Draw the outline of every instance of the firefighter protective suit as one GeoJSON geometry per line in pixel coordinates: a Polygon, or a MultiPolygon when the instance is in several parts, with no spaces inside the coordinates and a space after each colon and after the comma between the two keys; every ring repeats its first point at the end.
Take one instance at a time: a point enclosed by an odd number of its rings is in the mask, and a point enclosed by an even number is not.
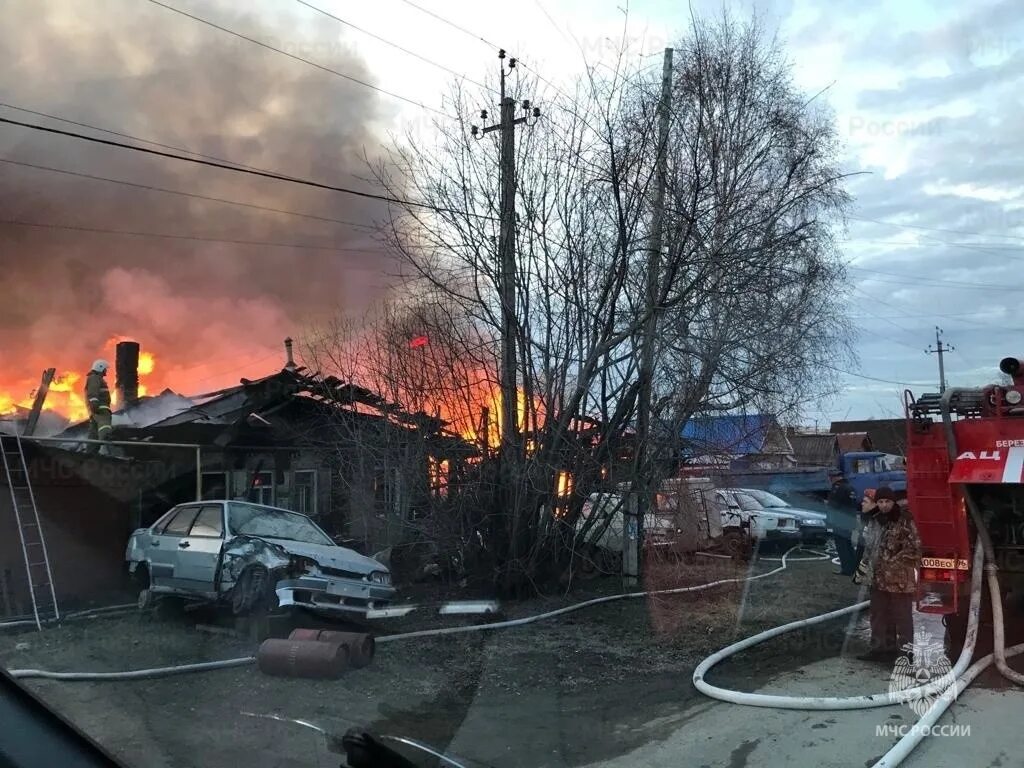
{"type": "MultiPolygon", "coordinates": [[[[90,419],[89,439],[98,440],[109,440],[112,428],[111,403],[111,395],[104,376],[108,366],[104,360],[97,360],[87,375],[85,389],[85,397],[88,407],[90,419]]],[[[95,445],[90,445],[90,450],[94,451],[98,450],[95,445]]]]}

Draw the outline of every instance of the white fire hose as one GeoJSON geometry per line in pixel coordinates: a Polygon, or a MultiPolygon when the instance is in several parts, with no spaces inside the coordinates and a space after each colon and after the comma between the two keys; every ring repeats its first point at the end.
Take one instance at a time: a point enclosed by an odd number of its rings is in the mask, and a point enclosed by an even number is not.
{"type": "MultiPolygon", "coordinates": [[[[794,547],[782,556],[779,567],[759,575],[742,578],[724,579],[693,586],[618,594],[596,598],[531,616],[487,624],[422,630],[384,636],[374,638],[377,643],[421,637],[439,636],[517,627],[548,619],[596,605],[621,600],[691,592],[729,583],[741,583],[766,578],[779,573],[787,568],[790,553],[800,547],[794,547]]],[[[230,659],[119,672],[59,672],[35,669],[16,669],[8,672],[12,677],[22,679],[35,678],[70,681],[98,681],[147,679],[248,665],[256,662],[255,655],[230,659]]],[[[793,561],[816,561],[829,558],[814,552],[814,557],[792,558],[793,561]]]]}
{"type": "MultiPolygon", "coordinates": [[[[709,697],[737,704],[773,708],[809,710],[849,710],[889,706],[945,692],[955,685],[952,696],[939,696],[915,727],[875,764],[872,768],[894,768],[917,746],[927,733],[927,727],[938,720],[958,694],[993,662],[994,653],[969,666],[976,642],[980,613],[984,548],[979,540],[974,556],[967,632],[961,654],[949,675],[925,685],[894,692],[847,697],[804,697],[738,692],[712,685],[704,680],[706,673],[719,662],[741,651],[795,629],[810,626],[863,610],[869,605],[866,601],[813,617],[789,623],[757,634],[726,647],[704,659],[693,672],[694,687],[709,697]]],[[[757,576],[719,580],[695,586],[617,594],[588,600],[536,615],[488,624],[423,630],[378,637],[376,643],[423,637],[439,636],[517,627],[552,618],[595,605],[621,600],[692,592],[724,584],[749,582],[778,574],[787,568],[790,553],[800,547],[795,547],[782,556],[780,566],[757,576]]],[[[257,660],[253,655],[231,659],[118,672],[58,672],[34,669],[9,670],[9,675],[18,679],[37,678],[68,681],[101,681],[146,679],[250,665],[257,660]]],[[[1024,652],[1024,643],[1004,650],[1007,657],[1024,652]]],[[[829,556],[816,553],[814,558],[792,558],[796,561],[832,560],[829,556]]],[[[995,575],[989,570],[990,589],[995,575]]],[[[996,625],[1001,629],[1001,611],[996,625]]]]}

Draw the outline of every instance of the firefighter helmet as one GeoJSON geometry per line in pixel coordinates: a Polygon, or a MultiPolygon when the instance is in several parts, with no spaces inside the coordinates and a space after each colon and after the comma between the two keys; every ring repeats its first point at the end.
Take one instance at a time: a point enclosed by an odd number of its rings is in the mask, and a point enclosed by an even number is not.
{"type": "Polygon", "coordinates": [[[108,370],[109,366],[108,361],[101,359],[97,359],[92,365],[91,370],[100,373],[104,373],[108,370]]]}

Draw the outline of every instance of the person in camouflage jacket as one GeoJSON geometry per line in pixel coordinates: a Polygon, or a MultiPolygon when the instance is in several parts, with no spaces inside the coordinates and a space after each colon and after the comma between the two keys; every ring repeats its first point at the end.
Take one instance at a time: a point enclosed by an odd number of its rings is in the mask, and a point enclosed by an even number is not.
{"type": "Polygon", "coordinates": [[[875,492],[877,538],[865,556],[870,558],[869,569],[871,636],[871,650],[863,659],[892,661],[904,647],[913,643],[913,602],[916,589],[916,570],[921,558],[921,541],[912,517],[907,509],[902,509],[897,505],[895,493],[886,486],[875,492]]]}

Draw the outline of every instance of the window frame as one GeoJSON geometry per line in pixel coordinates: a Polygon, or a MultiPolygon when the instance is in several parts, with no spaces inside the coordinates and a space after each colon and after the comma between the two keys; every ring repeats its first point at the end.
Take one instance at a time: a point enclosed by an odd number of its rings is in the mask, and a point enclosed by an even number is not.
{"type": "Polygon", "coordinates": [[[198,513],[193,520],[188,533],[188,538],[219,539],[224,539],[226,527],[225,510],[223,503],[206,503],[201,505],[198,513]],[[207,509],[216,509],[219,516],[220,526],[220,533],[216,535],[203,534],[195,533],[194,530],[199,518],[207,509]]]}
{"type": "Polygon", "coordinates": [[[177,512],[170,516],[165,524],[163,524],[157,534],[163,536],[171,536],[181,538],[187,538],[194,522],[200,511],[203,505],[194,503],[189,504],[183,504],[176,508],[177,512]],[[167,529],[169,525],[187,511],[193,511],[194,513],[183,533],[173,532],[169,532],[167,529]]]}
{"type": "Polygon", "coordinates": [[[310,497],[311,507],[309,511],[298,509],[294,509],[293,511],[311,518],[318,517],[318,485],[319,483],[318,470],[314,469],[297,469],[292,471],[292,489],[293,504],[298,507],[299,501],[298,489],[301,487],[310,489],[310,497]],[[312,483],[307,486],[300,486],[297,480],[300,475],[307,476],[312,476],[312,483]]]}
{"type": "Polygon", "coordinates": [[[252,504],[258,504],[264,506],[275,506],[276,496],[276,490],[273,470],[261,470],[254,473],[246,492],[245,502],[252,504]],[[264,476],[270,477],[267,484],[254,485],[254,480],[264,476]],[[269,488],[270,497],[268,500],[263,499],[263,492],[269,488]],[[258,495],[256,500],[250,499],[249,495],[254,492],[258,495]]]}

